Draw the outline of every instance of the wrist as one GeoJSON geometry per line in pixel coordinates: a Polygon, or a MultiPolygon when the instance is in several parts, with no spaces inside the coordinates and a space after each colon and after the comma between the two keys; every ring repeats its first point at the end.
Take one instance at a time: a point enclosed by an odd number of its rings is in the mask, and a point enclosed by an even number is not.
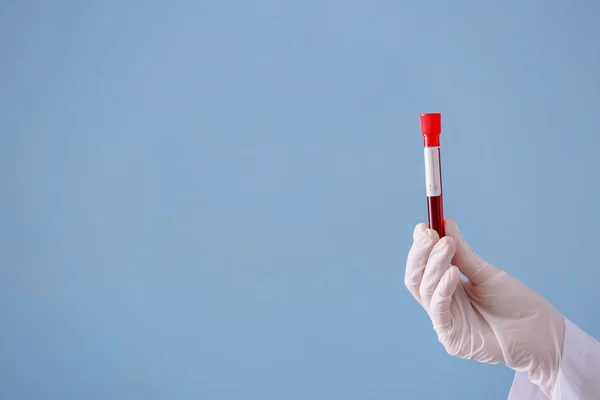
{"type": "Polygon", "coordinates": [[[548,345],[546,351],[536,354],[532,367],[528,371],[529,380],[540,388],[550,400],[552,398],[560,370],[564,344],[565,330],[565,324],[563,316],[558,314],[548,328],[547,337],[539,340],[547,340],[548,345]]]}

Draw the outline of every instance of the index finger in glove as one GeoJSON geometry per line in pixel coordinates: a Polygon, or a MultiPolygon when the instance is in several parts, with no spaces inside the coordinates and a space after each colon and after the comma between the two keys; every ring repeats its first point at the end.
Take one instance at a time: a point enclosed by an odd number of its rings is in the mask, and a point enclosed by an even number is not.
{"type": "Polygon", "coordinates": [[[450,307],[452,302],[452,297],[456,289],[460,279],[460,273],[458,267],[452,266],[445,271],[431,299],[430,306],[428,312],[433,324],[434,328],[439,335],[442,335],[448,328],[452,326],[452,316],[450,311],[450,307]]]}
{"type": "Polygon", "coordinates": [[[419,290],[423,276],[424,270],[430,253],[439,239],[438,235],[434,230],[428,229],[427,223],[420,223],[415,228],[413,235],[413,242],[407,258],[405,276],[405,285],[414,298],[422,305],[422,302],[419,290]]]}
{"type": "Polygon", "coordinates": [[[450,267],[451,260],[455,253],[455,245],[454,240],[450,237],[444,237],[438,241],[431,252],[426,265],[419,291],[422,304],[425,309],[429,311],[430,302],[435,290],[439,283],[441,278],[450,267]]]}

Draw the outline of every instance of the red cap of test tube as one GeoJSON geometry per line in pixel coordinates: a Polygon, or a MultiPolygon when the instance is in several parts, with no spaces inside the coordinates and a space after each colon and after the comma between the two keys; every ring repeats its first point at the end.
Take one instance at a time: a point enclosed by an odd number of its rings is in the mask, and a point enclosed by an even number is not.
{"type": "Polygon", "coordinates": [[[441,113],[425,113],[420,115],[420,120],[421,132],[424,138],[424,143],[426,147],[435,146],[439,146],[439,136],[441,133],[441,113]]]}

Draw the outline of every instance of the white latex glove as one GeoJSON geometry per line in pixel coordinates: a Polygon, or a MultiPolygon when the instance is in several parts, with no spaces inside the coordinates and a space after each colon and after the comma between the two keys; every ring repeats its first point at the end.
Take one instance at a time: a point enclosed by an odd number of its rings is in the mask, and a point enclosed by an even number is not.
{"type": "Polygon", "coordinates": [[[405,281],[407,288],[428,313],[439,340],[450,355],[492,364],[504,364],[517,371],[527,371],[530,381],[540,387],[551,399],[561,360],[565,325],[563,316],[545,299],[505,272],[486,262],[474,253],[462,238],[455,221],[446,219],[446,236],[440,240],[438,234],[424,223],[417,225],[413,235],[414,242],[408,254],[405,281]],[[461,279],[461,273],[469,280],[461,279]]]}

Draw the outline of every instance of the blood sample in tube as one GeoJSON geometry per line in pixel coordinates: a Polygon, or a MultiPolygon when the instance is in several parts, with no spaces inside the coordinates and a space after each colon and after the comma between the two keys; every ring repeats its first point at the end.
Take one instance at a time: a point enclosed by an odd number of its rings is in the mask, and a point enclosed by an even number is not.
{"type": "Polygon", "coordinates": [[[440,238],[445,235],[442,183],[440,145],[441,123],[441,113],[426,113],[420,115],[420,123],[421,131],[424,141],[425,179],[429,227],[437,232],[440,238]]]}

